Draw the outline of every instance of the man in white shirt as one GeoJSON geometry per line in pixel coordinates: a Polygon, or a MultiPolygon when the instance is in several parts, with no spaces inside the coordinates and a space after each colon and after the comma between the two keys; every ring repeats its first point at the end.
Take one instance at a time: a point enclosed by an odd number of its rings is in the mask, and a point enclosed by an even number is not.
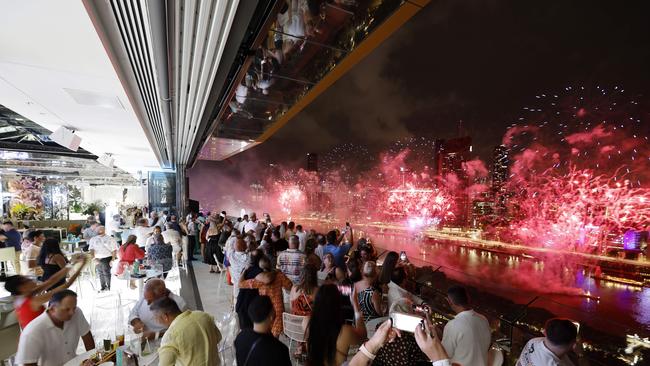
{"type": "Polygon", "coordinates": [[[254,211],[250,216],[250,220],[245,224],[244,229],[244,233],[248,233],[249,231],[253,231],[256,239],[257,241],[261,240],[261,234],[264,227],[263,227],[262,223],[257,220],[256,214],[254,211]]]}
{"type": "Polygon", "coordinates": [[[574,347],[576,343],[577,333],[577,328],[571,320],[558,318],[554,318],[547,321],[545,326],[544,337],[535,338],[530,340],[525,346],[522,351],[516,366],[574,366],[573,362],[569,359],[568,355],[574,347]]]}
{"type": "Polygon", "coordinates": [[[249,216],[246,214],[245,214],[242,219],[236,227],[236,228],[243,236],[245,227],[249,220],[249,216]]]}
{"type": "Polygon", "coordinates": [[[61,366],[75,357],[80,337],[83,341],[85,349],[89,351],[95,348],[94,340],[88,323],[85,318],[81,309],[77,308],[77,296],[75,292],[67,289],[53,295],[49,303],[49,308],[26,326],[21,333],[15,361],[16,365],[35,366],[61,366]]]}
{"type": "Polygon", "coordinates": [[[177,260],[181,258],[178,258],[179,254],[182,250],[182,239],[180,233],[172,228],[171,222],[166,222],[166,230],[162,232],[163,239],[165,243],[172,245],[174,255],[177,260]]]}
{"type": "Polygon", "coordinates": [[[181,311],[187,310],[187,305],[183,298],[174,294],[167,289],[163,280],[155,278],[146,282],[144,289],[143,296],[135,305],[129,315],[129,322],[133,327],[134,331],[138,334],[143,333],[144,336],[150,339],[157,338],[163,334],[167,327],[156,319],[149,306],[155,301],[167,297],[173,300],[178,306],[181,311]]]}
{"type": "Polygon", "coordinates": [[[316,242],[317,240],[317,246],[314,251],[314,253],[321,259],[321,263],[323,261],[324,253],[324,249],[327,243],[325,236],[321,235],[317,235],[316,242]]]}
{"type": "Polygon", "coordinates": [[[165,211],[162,211],[162,214],[159,219],[159,225],[164,231],[166,227],[166,225],[167,221],[168,223],[169,214],[167,210],[163,210],[165,211]]]}
{"type": "Polygon", "coordinates": [[[120,215],[113,215],[111,219],[107,222],[106,229],[107,233],[112,236],[115,236],[118,231],[119,233],[119,228],[121,224],[121,222],[120,215]]]}
{"type": "Polygon", "coordinates": [[[104,226],[98,226],[98,235],[90,239],[89,246],[89,251],[94,258],[96,273],[100,280],[101,287],[100,291],[106,291],[110,290],[111,274],[111,262],[115,257],[118,246],[117,242],[113,237],[106,235],[104,226]]]}
{"type": "Polygon", "coordinates": [[[451,286],[447,292],[447,299],[452,309],[456,314],[455,318],[449,321],[444,328],[442,340],[443,345],[452,362],[464,366],[487,365],[488,361],[488,352],[491,345],[491,331],[488,320],[482,315],[474,311],[469,305],[469,297],[465,288],[461,286],[451,286]]]}
{"type": "Polygon", "coordinates": [[[147,219],[142,218],[138,220],[136,228],[132,229],[132,234],[137,237],[136,243],[139,247],[144,249],[146,245],[147,239],[151,236],[153,232],[153,228],[149,227],[147,219]]]}
{"type": "Polygon", "coordinates": [[[298,250],[299,240],[296,235],[292,235],[289,239],[288,244],[289,248],[286,250],[279,253],[277,257],[277,268],[295,284],[295,285],[299,283],[301,279],[301,274],[304,267],[305,267],[306,257],[304,253],[298,250]]]}
{"type": "Polygon", "coordinates": [[[295,235],[299,238],[299,250],[304,253],[305,252],[307,237],[307,232],[304,231],[302,225],[297,225],[296,227],[296,231],[295,235]]]}

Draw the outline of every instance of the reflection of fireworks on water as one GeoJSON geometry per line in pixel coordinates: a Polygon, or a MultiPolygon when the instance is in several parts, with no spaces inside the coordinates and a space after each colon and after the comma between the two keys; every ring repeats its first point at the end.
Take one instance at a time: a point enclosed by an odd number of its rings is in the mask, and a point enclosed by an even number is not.
{"type": "Polygon", "coordinates": [[[386,205],[386,210],[389,215],[400,218],[405,218],[410,228],[420,228],[430,226],[436,226],[444,219],[453,217],[452,206],[452,199],[440,189],[428,189],[418,188],[408,182],[405,186],[398,189],[392,189],[387,192],[386,205]]]}
{"type": "Polygon", "coordinates": [[[292,211],[300,207],[304,202],[305,198],[303,192],[296,186],[284,187],[279,193],[278,200],[282,211],[288,215],[291,215],[292,211]]]}
{"type": "Polygon", "coordinates": [[[640,98],[630,100],[618,86],[610,90],[600,87],[593,89],[567,87],[561,94],[541,94],[536,97],[536,103],[524,108],[526,115],[519,120],[521,124],[511,127],[504,136],[503,143],[510,148],[513,155],[509,185],[509,203],[513,210],[512,232],[526,244],[567,248],[578,244],[578,251],[594,250],[593,246],[602,244],[608,234],[620,234],[626,229],[644,230],[650,216],[649,206],[650,192],[648,188],[650,167],[648,141],[648,126],[640,98]]]}

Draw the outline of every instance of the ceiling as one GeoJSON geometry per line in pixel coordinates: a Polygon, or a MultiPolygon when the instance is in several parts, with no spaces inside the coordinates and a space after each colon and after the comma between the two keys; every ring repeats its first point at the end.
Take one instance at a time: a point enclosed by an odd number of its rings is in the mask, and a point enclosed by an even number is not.
{"type": "Polygon", "coordinates": [[[71,129],[82,138],[81,147],[99,156],[105,153],[113,154],[115,165],[132,173],[142,170],[160,169],[160,164],[125,92],[95,29],[81,1],[24,0],[2,6],[0,12],[0,104],[52,131],[63,125],[71,129]]]}
{"type": "Polygon", "coordinates": [[[430,0],[388,0],[323,2],[307,25],[297,26],[300,18],[285,0],[60,0],[23,0],[0,6],[0,104],[50,131],[65,126],[82,138],[81,147],[96,156],[111,154],[116,166],[136,175],[143,171],[184,167],[199,159],[222,160],[263,142],[423,7],[430,0]]]}
{"type": "Polygon", "coordinates": [[[46,177],[50,181],[59,181],[94,184],[135,185],[140,183],[132,175],[119,168],[106,166],[99,163],[96,156],[82,148],[73,151],[63,147],[52,141],[49,137],[52,132],[1,105],[0,106],[0,175],[3,179],[24,176],[31,176],[46,177]]]}

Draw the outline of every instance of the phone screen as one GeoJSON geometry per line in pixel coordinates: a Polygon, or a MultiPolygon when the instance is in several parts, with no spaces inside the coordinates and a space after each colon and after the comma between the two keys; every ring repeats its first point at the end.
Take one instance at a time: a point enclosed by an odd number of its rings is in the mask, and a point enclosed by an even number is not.
{"type": "Polygon", "coordinates": [[[407,258],[407,256],[405,251],[401,251],[400,254],[400,260],[405,261],[407,258]]]}
{"type": "Polygon", "coordinates": [[[407,314],[397,312],[393,312],[391,316],[393,327],[403,331],[414,333],[417,326],[421,326],[422,322],[423,322],[423,318],[417,315],[407,314]]]}
{"type": "Polygon", "coordinates": [[[338,289],[341,294],[345,296],[349,296],[352,292],[352,287],[348,285],[337,285],[338,289]]]}

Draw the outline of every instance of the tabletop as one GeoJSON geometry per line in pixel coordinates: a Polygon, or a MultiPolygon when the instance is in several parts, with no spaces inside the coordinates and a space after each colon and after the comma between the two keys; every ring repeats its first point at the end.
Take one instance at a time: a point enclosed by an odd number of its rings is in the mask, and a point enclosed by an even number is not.
{"type": "MultiPolygon", "coordinates": [[[[138,359],[138,364],[141,366],[158,366],[158,356],[157,351],[151,354],[146,356],[140,356],[138,359]]],[[[77,356],[71,360],[64,364],[64,366],[79,366],[83,361],[87,359],[97,351],[95,350],[91,350],[77,356]]]]}

